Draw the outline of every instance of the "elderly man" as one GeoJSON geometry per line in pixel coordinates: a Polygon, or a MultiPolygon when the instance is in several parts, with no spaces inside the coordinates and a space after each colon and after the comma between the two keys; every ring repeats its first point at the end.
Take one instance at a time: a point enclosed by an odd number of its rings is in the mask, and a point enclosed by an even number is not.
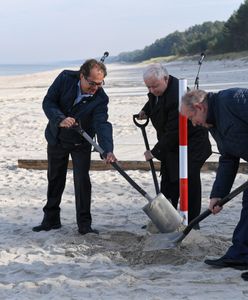
{"type": "MultiPolygon", "coordinates": [[[[194,125],[201,125],[209,130],[216,142],[220,153],[219,165],[210,196],[210,203],[209,208],[214,214],[218,213],[222,208],[218,205],[218,201],[229,193],[233,184],[239,165],[240,158],[248,162],[248,89],[236,88],[224,90],[217,93],[208,93],[201,90],[197,90],[186,93],[182,100],[181,110],[182,114],[188,117],[194,125]]],[[[225,255],[218,259],[205,260],[206,264],[218,267],[230,267],[240,269],[248,269],[248,190],[245,190],[243,194],[241,216],[233,234],[232,245],[227,251],[225,255]]]]}
{"type": "Polygon", "coordinates": [[[33,231],[39,232],[43,230],[47,231],[53,229],[57,229],[61,227],[60,216],[60,204],[66,181],[66,177],[69,155],[72,157],[76,207],[76,217],[78,228],[78,232],[83,235],[89,233],[97,233],[99,232],[91,227],[92,220],[90,211],[91,201],[91,184],[89,174],[91,151],[91,145],[72,128],[80,121],[82,128],[92,137],[97,134],[99,144],[105,150],[107,155],[106,160],[107,164],[116,160],[113,152],[112,126],[108,121],[108,104],[109,100],[103,89],[104,79],[107,74],[106,68],[104,64],[93,59],[89,59],[81,66],[79,71],[75,71],[65,70],[60,73],[48,90],[43,102],[43,109],[49,121],[45,133],[48,144],[47,150],[48,158],[48,181],[47,202],[43,209],[44,213],[43,219],[40,225],[33,228],[33,231]]]}
{"type": "MultiPolygon", "coordinates": [[[[162,64],[157,63],[149,65],[144,71],[143,78],[148,90],[148,101],[141,110],[139,114],[139,119],[150,118],[153,125],[156,130],[158,141],[152,150],[145,152],[145,159],[149,160],[154,157],[161,161],[161,191],[172,203],[175,208],[177,208],[179,195],[179,90],[179,80],[173,76],[169,75],[166,69],[162,64]]],[[[208,132],[204,128],[192,126],[191,122],[188,122],[188,144],[189,150],[188,173],[189,193],[188,197],[189,203],[189,222],[199,215],[201,210],[201,187],[200,170],[205,161],[211,155],[211,146],[208,137],[208,132]]]]}

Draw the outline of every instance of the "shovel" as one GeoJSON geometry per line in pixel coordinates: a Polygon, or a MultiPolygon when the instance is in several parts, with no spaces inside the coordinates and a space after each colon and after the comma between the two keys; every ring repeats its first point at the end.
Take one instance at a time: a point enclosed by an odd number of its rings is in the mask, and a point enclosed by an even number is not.
{"type": "MultiPolygon", "coordinates": [[[[211,210],[208,209],[191,221],[187,227],[181,232],[177,232],[165,234],[160,236],[159,247],[161,249],[168,249],[176,247],[178,244],[182,242],[185,237],[186,237],[196,224],[197,224],[212,214],[211,210]]],[[[248,188],[248,181],[247,181],[241,185],[219,201],[216,205],[221,206],[222,206],[228,202],[246,189],[248,188]]],[[[155,235],[150,239],[149,243],[156,247],[156,239],[155,235]]],[[[158,250],[157,247],[156,250],[158,250]]]]}
{"type": "MultiPolygon", "coordinates": [[[[137,120],[137,119],[139,116],[139,114],[135,114],[134,116],[133,114],[133,120],[135,124],[137,127],[141,128],[142,133],[146,149],[146,150],[150,150],[150,149],[148,141],[145,127],[147,126],[149,122],[149,118],[148,117],[144,123],[139,123],[137,120]]],[[[152,159],[149,160],[150,168],[151,170],[154,183],[156,194],[159,194],[160,191],[158,182],[155,170],[154,164],[152,159]]]]}
{"type": "MultiPolygon", "coordinates": [[[[127,174],[116,162],[112,162],[111,164],[130,184],[142,195],[148,200],[148,204],[143,207],[144,211],[156,226],[161,233],[166,233],[175,231],[182,223],[182,218],[177,211],[172,205],[164,196],[163,194],[159,193],[154,199],[149,195],[137,184],[130,178],[127,174]]],[[[93,140],[82,128],[80,125],[73,128],[82,136],[83,136],[105,159],[107,155],[103,149],[96,143],[93,140]]]]}

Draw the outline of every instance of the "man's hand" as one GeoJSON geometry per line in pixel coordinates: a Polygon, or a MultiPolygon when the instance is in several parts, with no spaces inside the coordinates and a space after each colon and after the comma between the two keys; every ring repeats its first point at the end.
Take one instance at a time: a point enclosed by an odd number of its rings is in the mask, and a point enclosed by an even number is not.
{"type": "Polygon", "coordinates": [[[106,154],[108,155],[107,156],[104,160],[106,163],[112,163],[117,161],[117,160],[114,154],[110,152],[106,154]]]}
{"type": "Polygon", "coordinates": [[[146,161],[148,161],[154,158],[154,157],[151,152],[152,151],[148,150],[144,152],[144,154],[146,161]]]}
{"type": "Polygon", "coordinates": [[[69,128],[73,126],[77,125],[76,121],[75,119],[71,117],[68,117],[66,118],[62,121],[60,122],[59,127],[62,127],[69,128]]]}
{"type": "Polygon", "coordinates": [[[142,110],[141,110],[138,115],[138,119],[140,120],[144,119],[147,119],[147,117],[146,113],[142,110]]]}
{"type": "Polygon", "coordinates": [[[213,214],[215,214],[219,213],[222,209],[224,207],[222,207],[218,205],[216,205],[219,200],[220,202],[221,198],[212,198],[210,199],[209,210],[211,210],[213,214]]]}

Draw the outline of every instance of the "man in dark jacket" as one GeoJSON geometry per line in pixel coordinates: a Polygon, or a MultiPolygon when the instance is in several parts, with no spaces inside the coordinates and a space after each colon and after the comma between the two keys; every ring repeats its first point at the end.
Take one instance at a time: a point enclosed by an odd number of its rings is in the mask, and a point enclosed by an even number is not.
{"type": "MultiPolygon", "coordinates": [[[[248,89],[236,88],[224,90],[217,93],[209,93],[199,90],[186,93],[182,100],[181,112],[191,120],[194,125],[200,125],[208,128],[216,142],[220,153],[219,165],[210,196],[210,203],[209,208],[214,214],[218,213],[222,208],[218,205],[218,201],[229,193],[233,184],[236,175],[238,170],[240,158],[248,162],[248,89]]],[[[218,259],[208,260],[205,261],[206,264],[218,267],[231,267],[241,269],[248,269],[248,189],[243,192],[241,217],[234,231],[232,240],[233,244],[227,251],[225,255],[218,259]]]]}
{"type": "Polygon", "coordinates": [[[90,211],[91,199],[91,184],[89,174],[91,151],[91,145],[73,129],[79,122],[83,129],[92,137],[96,134],[100,145],[105,151],[107,155],[106,160],[107,163],[116,161],[113,151],[112,126],[108,121],[108,104],[109,100],[102,87],[107,72],[104,64],[93,59],[89,59],[81,67],[79,71],[72,71],[66,70],[60,73],[48,90],[43,102],[43,109],[49,121],[45,133],[48,144],[47,150],[48,158],[48,181],[47,202],[43,209],[44,213],[44,217],[40,225],[33,228],[33,231],[37,231],[56,229],[61,228],[60,215],[60,204],[66,181],[66,177],[69,155],[72,157],[75,194],[76,204],[76,217],[79,234],[94,233],[99,232],[91,227],[92,220],[90,211]]]}
{"type": "MultiPolygon", "coordinates": [[[[148,96],[149,100],[142,109],[139,114],[139,118],[142,119],[149,117],[157,133],[158,142],[151,151],[145,151],[145,157],[147,161],[154,157],[161,161],[161,191],[172,203],[175,208],[177,208],[179,195],[179,80],[173,76],[169,75],[165,67],[161,64],[152,64],[146,68],[143,75],[144,81],[149,91],[148,96]]],[[[205,161],[211,155],[211,146],[208,137],[208,132],[204,128],[198,127],[194,127],[188,121],[188,202],[189,212],[188,216],[189,222],[200,214],[201,208],[201,187],[200,170],[205,161]]]]}

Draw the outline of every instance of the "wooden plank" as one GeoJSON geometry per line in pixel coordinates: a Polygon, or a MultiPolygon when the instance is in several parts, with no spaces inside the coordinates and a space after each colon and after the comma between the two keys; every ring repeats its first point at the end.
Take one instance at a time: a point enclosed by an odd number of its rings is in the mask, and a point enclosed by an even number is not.
{"type": "MultiPolygon", "coordinates": [[[[47,160],[29,159],[18,159],[18,168],[33,169],[46,170],[47,168],[47,160]]],[[[118,161],[118,164],[125,170],[142,170],[146,171],[150,170],[149,165],[149,163],[144,161],[118,161]]],[[[98,160],[91,160],[91,167],[90,169],[94,171],[97,170],[97,171],[112,170],[113,168],[110,164],[106,164],[104,161],[98,160]]],[[[154,161],[154,165],[156,170],[159,171],[160,169],[160,162],[154,161]]],[[[68,166],[69,169],[72,169],[72,162],[70,159],[68,166]]]]}
{"type": "MultiPolygon", "coordinates": [[[[21,168],[29,169],[46,170],[47,168],[47,160],[35,159],[18,159],[18,167],[21,168]]],[[[125,170],[141,170],[148,171],[150,170],[150,166],[148,162],[144,161],[133,161],[127,160],[125,161],[118,161],[119,165],[125,170]]],[[[92,160],[91,163],[91,170],[94,171],[99,171],[112,170],[113,168],[111,165],[107,164],[100,160],[92,160]]],[[[211,171],[216,172],[216,170],[218,166],[218,162],[208,161],[207,161],[202,168],[202,172],[209,172],[211,171]]],[[[241,162],[239,168],[239,173],[248,173],[248,164],[245,162],[241,162]]],[[[160,171],[160,162],[154,160],[154,164],[156,171],[160,171]]],[[[68,166],[68,168],[72,169],[72,162],[70,159],[68,166]]]]}

